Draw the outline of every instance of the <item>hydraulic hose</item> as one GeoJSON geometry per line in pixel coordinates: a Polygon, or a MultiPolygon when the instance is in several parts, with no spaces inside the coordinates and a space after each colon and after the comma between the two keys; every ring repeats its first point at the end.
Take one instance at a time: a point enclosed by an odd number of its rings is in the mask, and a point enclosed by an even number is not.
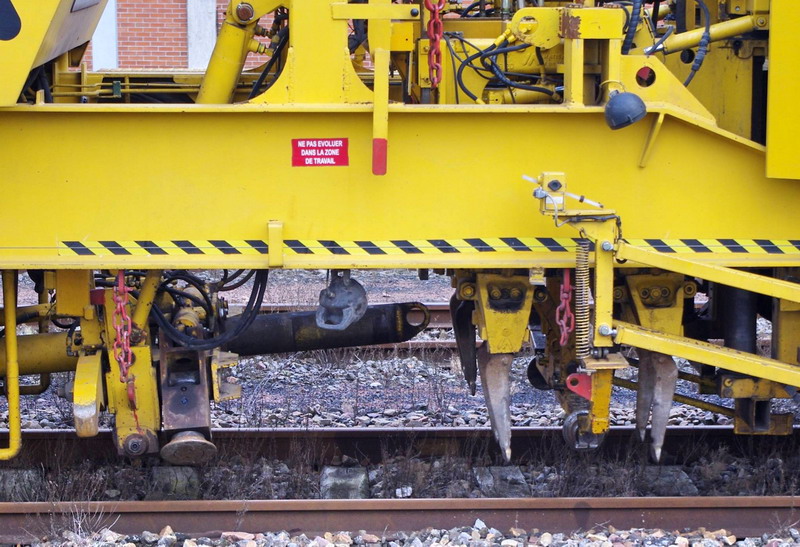
{"type": "Polygon", "coordinates": [[[633,0],[631,15],[621,49],[622,54],[628,54],[633,45],[633,41],[639,24],[641,19],[641,15],[643,4],[643,0],[633,0]]]}

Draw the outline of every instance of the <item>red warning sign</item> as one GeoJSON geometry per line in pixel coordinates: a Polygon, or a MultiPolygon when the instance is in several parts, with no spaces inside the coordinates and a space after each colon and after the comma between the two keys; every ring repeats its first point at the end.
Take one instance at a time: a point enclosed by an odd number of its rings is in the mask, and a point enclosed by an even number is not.
{"type": "Polygon", "coordinates": [[[292,139],[292,167],[304,167],[349,166],[348,138],[342,139],[292,139]]]}

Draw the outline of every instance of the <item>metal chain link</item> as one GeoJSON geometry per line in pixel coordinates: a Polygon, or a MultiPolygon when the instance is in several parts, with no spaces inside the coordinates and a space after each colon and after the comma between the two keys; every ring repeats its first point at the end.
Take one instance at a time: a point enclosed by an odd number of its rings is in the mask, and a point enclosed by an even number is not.
{"type": "Polygon", "coordinates": [[[571,273],[569,269],[564,269],[563,278],[560,294],[560,304],[556,310],[556,321],[559,326],[561,331],[560,344],[562,347],[566,346],[569,340],[569,335],[575,330],[575,317],[573,313],[571,304],[573,292],[573,287],[571,283],[571,273]]]}
{"type": "Polygon", "coordinates": [[[445,6],[445,0],[439,0],[435,2],[431,0],[424,0],[424,6],[430,12],[430,16],[427,27],[427,32],[429,40],[428,65],[431,88],[436,89],[442,79],[442,62],[441,41],[443,37],[443,23],[441,17],[441,12],[445,6]]]}
{"type": "Polygon", "coordinates": [[[133,327],[133,323],[127,309],[128,297],[131,289],[126,286],[124,270],[119,270],[113,290],[113,297],[115,308],[112,318],[112,323],[116,336],[113,347],[114,356],[120,368],[120,382],[126,384],[129,406],[133,411],[138,429],[138,420],[135,389],[135,376],[128,373],[133,363],[133,353],[131,349],[131,339],[133,327]]]}

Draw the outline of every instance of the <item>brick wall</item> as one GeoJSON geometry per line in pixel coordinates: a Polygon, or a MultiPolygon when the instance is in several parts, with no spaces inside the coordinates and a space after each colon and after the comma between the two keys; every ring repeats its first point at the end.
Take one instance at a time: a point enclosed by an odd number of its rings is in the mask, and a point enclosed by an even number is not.
{"type": "Polygon", "coordinates": [[[118,56],[120,69],[154,69],[183,68],[187,67],[186,6],[185,0],[160,0],[156,2],[143,2],[139,0],[118,0],[117,6],[118,38],[118,56]]]}
{"type": "MultiPolygon", "coordinates": [[[[117,0],[118,64],[120,70],[133,70],[186,69],[188,65],[187,25],[186,0],[117,0]]],[[[224,19],[224,14],[229,0],[216,0],[216,19],[218,29],[224,19]]],[[[250,54],[245,68],[257,67],[266,61],[266,57],[250,54]]],[[[83,60],[91,67],[92,52],[90,45],[83,60]]],[[[270,18],[266,18],[260,24],[268,27],[271,23],[270,18]]]]}

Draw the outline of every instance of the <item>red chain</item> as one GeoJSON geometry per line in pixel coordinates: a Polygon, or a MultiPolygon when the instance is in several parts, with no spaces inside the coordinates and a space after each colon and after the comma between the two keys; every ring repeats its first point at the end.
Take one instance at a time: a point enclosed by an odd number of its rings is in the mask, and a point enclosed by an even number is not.
{"type": "Polygon", "coordinates": [[[430,17],[427,26],[427,32],[429,40],[429,50],[428,57],[429,75],[431,84],[431,88],[436,89],[442,79],[442,62],[441,41],[443,37],[443,23],[441,19],[441,12],[445,6],[445,0],[439,0],[434,2],[431,0],[424,0],[425,7],[430,13],[430,17]]]}
{"type": "Polygon", "coordinates": [[[128,295],[131,290],[125,283],[124,270],[120,270],[117,276],[117,280],[113,290],[113,298],[115,305],[115,309],[112,319],[112,323],[116,336],[114,343],[114,356],[120,368],[120,382],[127,384],[127,394],[129,401],[129,405],[133,412],[137,428],[139,428],[134,381],[136,376],[129,374],[129,370],[133,363],[133,353],[131,349],[132,320],[127,311],[128,295]]]}
{"type": "Polygon", "coordinates": [[[573,289],[571,284],[570,269],[564,269],[563,280],[560,295],[560,304],[556,311],[556,319],[561,331],[560,344],[562,347],[567,345],[570,333],[574,331],[575,327],[575,317],[571,308],[571,304],[573,289]]]}

